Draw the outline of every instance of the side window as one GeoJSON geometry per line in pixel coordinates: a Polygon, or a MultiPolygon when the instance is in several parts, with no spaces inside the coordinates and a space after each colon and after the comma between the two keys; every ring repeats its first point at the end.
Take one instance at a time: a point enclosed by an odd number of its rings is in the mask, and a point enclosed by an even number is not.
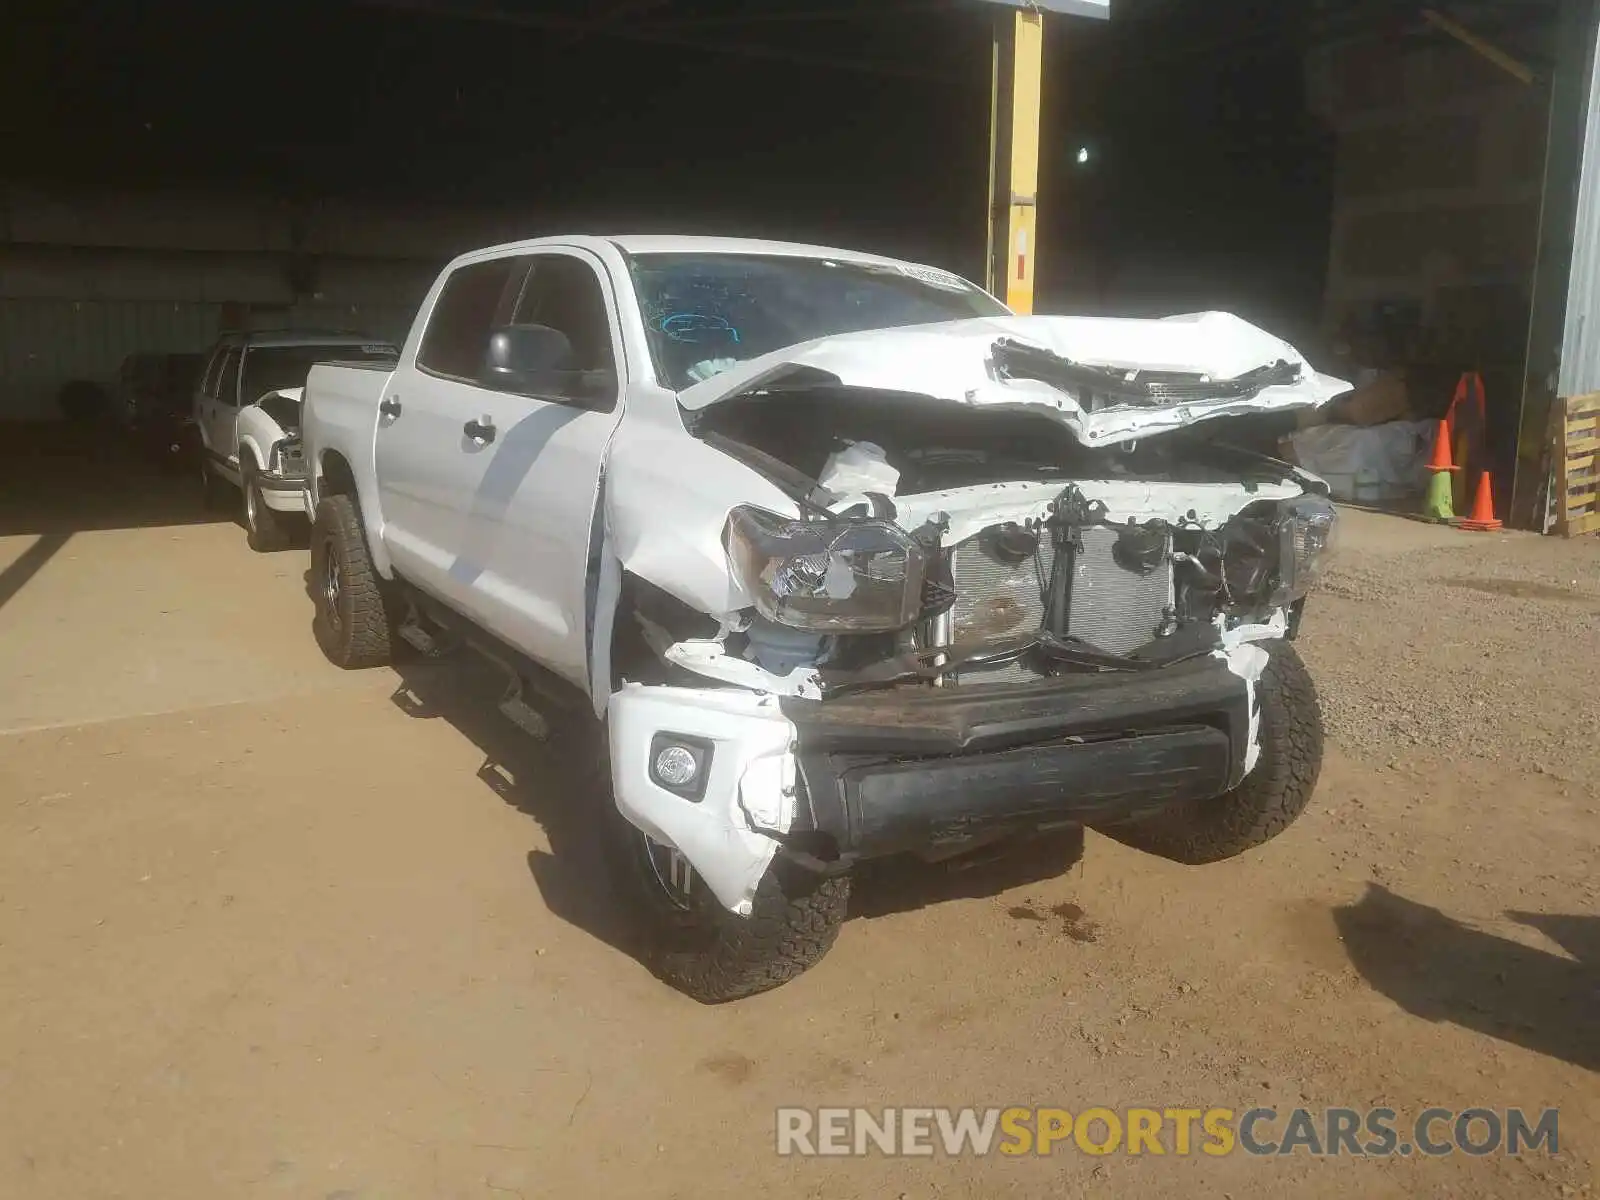
{"type": "Polygon", "coordinates": [[[434,306],[417,355],[418,366],[432,373],[474,382],[479,381],[490,334],[507,284],[514,270],[521,267],[524,259],[503,258],[459,267],[447,280],[434,306]]]}
{"type": "Polygon", "coordinates": [[[217,399],[223,404],[230,407],[238,407],[238,389],[241,353],[239,349],[228,349],[222,365],[218,382],[217,399]]]}
{"type": "Polygon", "coordinates": [[[571,345],[571,357],[551,381],[556,396],[585,397],[585,406],[608,412],[616,403],[617,384],[610,318],[602,288],[593,268],[573,256],[552,254],[531,257],[530,266],[512,314],[512,326],[542,326],[559,331],[571,345]]]}
{"type": "Polygon", "coordinates": [[[219,347],[213,351],[205,369],[201,386],[202,393],[209,398],[215,398],[218,379],[225,356],[224,350],[219,347]]]}

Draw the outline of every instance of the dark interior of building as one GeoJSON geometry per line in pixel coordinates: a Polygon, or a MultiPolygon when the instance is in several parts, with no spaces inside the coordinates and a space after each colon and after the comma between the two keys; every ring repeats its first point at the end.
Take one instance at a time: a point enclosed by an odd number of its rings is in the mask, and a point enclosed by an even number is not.
{"type": "MultiPolygon", "coordinates": [[[[106,378],[131,351],[200,349],[218,325],[339,318],[397,337],[432,273],[449,254],[489,242],[562,231],[708,231],[846,245],[938,264],[982,280],[991,31],[1002,8],[969,0],[895,2],[619,0],[598,4],[492,0],[342,0],[323,4],[33,3],[15,18],[0,77],[14,126],[4,171],[0,416],[49,419],[63,383],[106,378]],[[162,304],[160,319],[128,308],[162,304]]],[[[1471,0],[1441,13],[1392,0],[1284,4],[1261,0],[1114,0],[1112,20],[1052,19],[1047,34],[1041,167],[1038,311],[1151,315],[1228,308],[1299,345],[1318,365],[1404,370],[1412,382],[1408,415],[1440,416],[1462,370],[1484,373],[1496,465],[1511,466],[1520,408],[1556,46],[1556,0],[1471,0]]]]}

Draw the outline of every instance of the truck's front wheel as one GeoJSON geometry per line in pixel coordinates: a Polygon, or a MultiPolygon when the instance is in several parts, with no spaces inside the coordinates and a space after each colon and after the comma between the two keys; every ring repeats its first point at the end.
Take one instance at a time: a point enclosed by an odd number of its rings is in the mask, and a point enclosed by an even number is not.
{"type": "Polygon", "coordinates": [[[315,607],[313,631],[320,648],[333,664],[350,669],[387,665],[391,657],[391,622],[380,579],[372,565],[359,514],[351,496],[331,494],[320,501],[316,509],[311,541],[310,586],[315,607]]]}
{"type": "Polygon", "coordinates": [[[849,876],[820,876],[780,858],[773,862],[756,891],[751,916],[743,917],[724,909],[697,875],[668,848],[653,842],[622,817],[607,794],[607,839],[613,872],[645,924],[649,943],[647,958],[661,979],[703,1003],[721,1003],[754,995],[789,982],[820,961],[833,944],[849,909],[849,876]]]}
{"type": "Polygon", "coordinates": [[[1261,845],[1282,833],[1304,810],[1314,790],[1320,771],[1323,752],[1323,728],[1319,704],[1311,677],[1293,646],[1286,642],[1268,643],[1269,659],[1257,689],[1260,755],[1254,769],[1235,789],[1214,799],[1179,803],[1145,819],[1102,828],[1103,833],[1130,846],[1183,864],[1203,864],[1226,860],[1261,845]]]}
{"type": "Polygon", "coordinates": [[[261,553],[269,553],[289,548],[292,539],[285,519],[267,505],[258,477],[258,472],[253,463],[246,459],[242,463],[242,485],[247,542],[251,549],[261,553]]]}

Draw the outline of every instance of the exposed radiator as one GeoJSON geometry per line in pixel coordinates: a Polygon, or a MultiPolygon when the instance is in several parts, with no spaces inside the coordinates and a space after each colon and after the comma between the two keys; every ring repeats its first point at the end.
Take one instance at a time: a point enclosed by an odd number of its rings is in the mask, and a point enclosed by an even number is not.
{"type": "MultiPolygon", "coordinates": [[[[1173,604],[1173,570],[1168,553],[1153,570],[1143,574],[1116,561],[1115,549],[1121,533],[1103,526],[1085,526],[1080,533],[1082,548],[1073,557],[1067,634],[1109,653],[1126,654],[1155,638],[1173,604]]],[[[961,643],[1007,640],[1032,634],[1045,625],[1054,551],[1047,536],[1035,557],[1012,563],[996,550],[991,530],[958,544],[953,553],[952,574],[957,598],[953,610],[954,642],[961,643]]],[[[976,679],[981,670],[962,672],[976,679]]]]}
{"type": "Polygon", "coordinates": [[[1098,525],[1081,529],[1082,549],[1074,558],[1067,634],[1102,650],[1123,655],[1152,641],[1173,605],[1173,570],[1169,554],[1163,554],[1161,563],[1146,575],[1118,564],[1113,553],[1120,535],[1116,530],[1098,525]]]}
{"type": "Polygon", "coordinates": [[[953,613],[955,642],[1006,640],[1035,634],[1044,624],[1045,600],[1055,552],[1046,540],[1036,557],[1031,555],[1019,563],[1006,561],[995,549],[988,530],[956,545],[951,569],[956,597],[953,613]]]}

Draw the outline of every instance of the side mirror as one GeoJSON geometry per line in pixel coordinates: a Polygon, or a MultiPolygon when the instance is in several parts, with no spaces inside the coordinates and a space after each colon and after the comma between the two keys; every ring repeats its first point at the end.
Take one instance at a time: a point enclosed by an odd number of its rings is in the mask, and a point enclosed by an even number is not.
{"type": "Polygon", "coordinates": [[[548,326],[533,324],[503,326],[491,333],[486,353],[485,374],[491,380],[508,381],[518,376],[542,374],[570,369],[573,352],[571,342],[563,332],[548,326]]]}
{"type": "Polygon", "coordinates": [[[485,384],[507,392],[558,397],[581,407],[603,407],[615,401],[616,379],[614,372],[607,370],[579,370],[574,367],[574,351],[570,339],[561,330],[538,324],[504,326],[493,331],[486,350],[483,374],[485,384]]]}

